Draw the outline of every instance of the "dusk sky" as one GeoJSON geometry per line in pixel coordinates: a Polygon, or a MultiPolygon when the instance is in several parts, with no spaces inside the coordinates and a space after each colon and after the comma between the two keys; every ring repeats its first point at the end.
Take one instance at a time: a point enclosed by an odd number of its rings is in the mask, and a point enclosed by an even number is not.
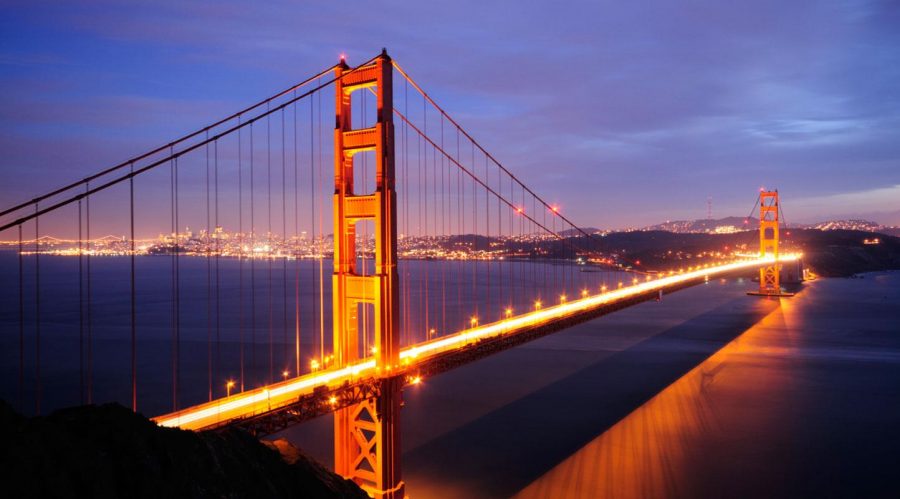
{"type": "Polygon", "coordinates": [[[789,223],[861,217],[887,224],[900,224],[900,5],[896,2],[687,2],[400,2],[77,2],[4,2],[0,26],[0,205],[7,206],[120,161],[206,124],[327,67],[345,52],[351,64],[363,62],[384,47],[499,160],[580,225],[615,228],[706,216],[707,198],[712,197],[714,217],[747,215],[760,185],[779,189],[789,223]]]}

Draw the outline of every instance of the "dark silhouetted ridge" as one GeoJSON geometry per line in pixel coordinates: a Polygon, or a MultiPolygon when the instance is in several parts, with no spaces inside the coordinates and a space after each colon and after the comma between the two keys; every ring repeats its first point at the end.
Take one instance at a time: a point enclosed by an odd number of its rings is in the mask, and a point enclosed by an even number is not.
{"type": "Polygon", "coordinates": [[[0,401],[0,449],[0,464],[6,477],[3,496],[21,498],[35,497],[152,498],[168,497],[213,498],[301,498],[368,497],[356,484],[331,472],[286,442],[261,442],[238,430],[199,433],[162,427],[118,404],[76,407],[57,411],[45,417],[26,418],[16,413],[7,403],[0,401]]]}

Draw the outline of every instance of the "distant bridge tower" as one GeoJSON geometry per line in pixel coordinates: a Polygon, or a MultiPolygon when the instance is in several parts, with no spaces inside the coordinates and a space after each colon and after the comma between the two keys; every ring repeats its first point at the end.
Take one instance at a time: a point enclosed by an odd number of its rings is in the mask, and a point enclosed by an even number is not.
{"type": "Polygon", "coordinates": [[[778,190],[772,191],[761,191],[760,196],[760,225],[759,229],[760,245],[760,257],[772,256],[776,260],[772,265],[760,268],[759,294],[775,296],[782,294],[780,284],[779,241],[779,199],[778,190]]]}
{"type": "Polygon", "coordinates": [[[376,499],[399,499],[404,497],[404,485],[400,478],[400,454],[399,417],[402,380],[390,373],[399,366],[399,296],[398,292],[396,208],[392,90],[392,67],[390,58],[385,51],[372,63],[352,71],[342,60],[336,69],[336,108],[335,153],[333,313],[334,368],[341,368],[360,358],[358,306],[374,306],[374,356],[380,379],[380,395],[335,412],[335,472],[357,483],[376,499]],[[367,276],[358,274],[355,245],[356,223],[367,220],[374,221],[375,243],[375,274],[367,276]],[[354,130],[351,126],[351,95],[358,90],[368,91],[373,87],[377,96],[377,119],[374,127],[354,130]],[[367,151],[375,151],[375,191],[370,194],[357,194],[354,188],[354,155],[367,151]]]}

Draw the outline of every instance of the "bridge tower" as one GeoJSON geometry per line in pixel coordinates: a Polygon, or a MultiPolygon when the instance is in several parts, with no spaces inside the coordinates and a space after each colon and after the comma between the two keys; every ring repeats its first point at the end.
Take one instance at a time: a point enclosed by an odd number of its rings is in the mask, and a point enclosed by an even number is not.
{"type": "Polygon", "coordinates": [[[333,318],[334,367],[341,368],[360,358],[359,325],[359,307],[373,305],[375,356],[381,395],[335,412],[335,472],[357,483],[376,499],[400,499],[404,497],[404,484],[400,478],[400,451],[399,420],[402,380],[391,373],[399,367],[399,304],[397,260],[397,243],[392,86],[392,66],[390,58],[384,50],[371,64],[352,70],[342,61],[336,68],[336,93],[334,229],[333,318]],[[357,222],[374,221],[375,245],[375,273],[367,276],[360,275],[357,268],[355,240],[357,222]],[[372,128],[353,129],[351,123],[352,112],[351,97],[355,91],[375,91],[377,102],[376,122],[372,128]],[[354,189],[354,156],[365,151],[375,151],[375,192],[359,195],[354,189]]]}
{"type": "Polygon", "coordinates": [[[760,257],[774,256],[775,262],[771,265],[760,268],[759,295],[778,296],[782,294],[780,284],[780,265],[778,261],[779,251],[779,201],[778,191],[760,191],[760,225],[759,229],[760,245],[760,257]]]}

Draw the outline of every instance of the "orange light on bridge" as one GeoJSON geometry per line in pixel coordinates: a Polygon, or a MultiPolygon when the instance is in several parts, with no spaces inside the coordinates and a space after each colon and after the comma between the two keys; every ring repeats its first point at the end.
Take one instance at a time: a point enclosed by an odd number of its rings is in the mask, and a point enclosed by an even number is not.
{"type": "Polygon", "coordinates": [[[310,361],[310,366],[312,371],[315,371],[319,369],[320,365],[320,363],[316,360],[314,359],[310,361]]]}
{"type": "Polygon", "coordinates": [[[285,380],[289,377],[290,373],[288,370],[284,370],[283,372],[282,370],[282,376],[285,380]]]}
{"type": "Polygon", "coordinates": [[[377,346],[374,346],[370,348],[370,353],[374,355],[378,353],[378,349],[377,346]]]}
{"type": "Polygon", "coordinates": [[[513,310],[512,308],[507,308],[505,311],[505,316],[508,318],[512,316],[513,310]]]}
{"type": "Polygon", "coordinates": [[[235,386],[235,382],[232,380],[228,380],[226,384],[226,397],[230,397],[230,393],[231,389],[235,386]]]}
{"type": "Polygon", "coordinates": [[[587,297],[588,295],[588,291],[587,289],[583,289],[581,293],[582,298],[583,297],[587,297]]]}
{"type": "Polygon", "coordinates": [[[474,327],[478,325],[478,318],[474,316],[470,319],[470,325],[474,327]]]}
{"type": "Polygon", "coordinates": [[[417,385],[421,384],[422,380],[421,376],[420,375],[416,375],[409,378],[409,384],[413,385],[417,385]]]}
{"type": "Polygon", "coordinates": [[[434,328],[432,328],[428,330],[429,340],[434,334],[435,336],[436,330],[434,328]]]}
{"type": "Polygon", "coordinates": [[[524,212],[524,211],[521,207],[517,207],[516,209],[516,213],[519,214],[525,213],[524,212]]]}
{"type": "MultiPolygon", "coordinates": [[[[478,340],[517,332],[542,324],[564,319],[573,313],[623,300],[649,292],[655,293],[666,287],[697,280],[701,282],[705,275],[718,278],[729,272],[759,267],[774,261],[774,257],[758,258],[749,258],[745,261],[684,275],[672,276],[661,280],[638,284],[581,300],[542,308],[540,299],[535,301],[535,310],[492,324],[482,326],[409,347],[400,352],[400,364],[405,364],[407,360],[427,358],[459,348],[478,340]]],[[[295,399],[299,395],[313,392],[319,386],[334,386],[352,379],[363,379],[368,376],[380,376],[383,369],[379,369],[374,359],[370,358],[343,367],[321,370],[282,382],[272,387],[264,387],[246,392],[232,399],[211,402],[173,413],[153,418],[161,426],[189,429],[201,429],[220,424],[226,419],[255,414],[259,409],[258,404],[279,404],[295,399]]],[[[787,254],[778,256],[780,261],[795,260],[799,255],[787,254]]],[[[323,405],[329,400],[324,398],[323,405]]]]}
{"type": "Polygon", "coordinates": [[[604,284],[605,285],[602,285],[600,289],[601,291],[601,293],[605,293],[607,291],[608,287],[604,284]]]}
{"type": "Polygon", "coordinates": [[[565,303],[566,301],[566,296],[567,295],[564,294],[560,295],[560,301],[561,303],[565,303]]]}
{"type": "Polygon", "coordinates": [[[554,205],[554,206],[551,207],[551,211],[555,213],[558,213],[559,211],[559,207],[554,205]]]}
{"type": "Polygon", "coordinates": [[[333,395],[329,397],[328,402],[331,406],[336,405],[337,401],[337,398],[333,395]]]}

